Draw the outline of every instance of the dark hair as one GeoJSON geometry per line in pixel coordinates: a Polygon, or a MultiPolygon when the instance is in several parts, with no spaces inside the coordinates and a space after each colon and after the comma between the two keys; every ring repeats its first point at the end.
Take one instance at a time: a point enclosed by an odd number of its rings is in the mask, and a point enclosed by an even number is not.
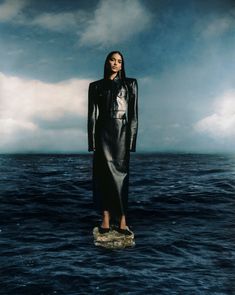
{"type": "Polygon", "coordinates": [[[123,80],[124,82],[126,78],[124,62],[124,59],[122,53],[119,51],[113,51],[109,53],[106,58],[104,66],[104,79],[108,79],[110,74],[109,61],[109,60],[113,54],[117,54],[116,53],[120,55],[122,59],[122,69],[118,72],[119,78],[123,80]]]}

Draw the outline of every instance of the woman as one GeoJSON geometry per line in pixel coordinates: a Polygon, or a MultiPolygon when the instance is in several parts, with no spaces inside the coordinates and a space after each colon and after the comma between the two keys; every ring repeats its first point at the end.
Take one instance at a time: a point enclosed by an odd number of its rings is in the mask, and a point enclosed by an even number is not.
{"type": "Polygon", "coordinates": [[[101,234],[109,232],[111,220],[118,221],[119,225],[116,230],[121,233],[127,235],[132,235],[126,223],[126,216],[128,196],[130,151],[135,153],[138,124],[138,87],[136,79],[126,78],[125,72],[123,55],[118,51],[111,51],[106,58],[104,68],[104,78],[100,80],[92,82],[89,86],[88,103],[88,151],[93,151],[93,198],[97,210],[103,214],[103,220],[99,230],[101,234]]]}

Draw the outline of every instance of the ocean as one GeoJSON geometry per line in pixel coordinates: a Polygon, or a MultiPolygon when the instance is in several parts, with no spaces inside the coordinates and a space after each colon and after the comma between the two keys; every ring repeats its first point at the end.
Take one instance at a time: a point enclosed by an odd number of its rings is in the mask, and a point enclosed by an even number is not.
{"type": "Polygon", "coordinates": [[[92,231],[101,221],[101,217],[94,210],[92,200],[92,153],[87,154],[58,154],[0,155],[0,254],[1,258],[0,295],[52,295],[121,294],[188,295],[207,294],[220,295],[235,294],[235,156],[229,155],[156,153],[150,154],[132,153],[130,163],[129,209],[127,218],[129,227],[135,234],[136,246],[129,248],[112,250],[94,246],[92,231]]]}

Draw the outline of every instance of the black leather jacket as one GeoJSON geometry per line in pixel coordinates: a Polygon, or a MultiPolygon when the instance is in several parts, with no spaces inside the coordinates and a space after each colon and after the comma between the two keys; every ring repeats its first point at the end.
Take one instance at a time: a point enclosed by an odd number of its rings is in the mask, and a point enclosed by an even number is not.
{"type": "Polygon", "coordinates": [[[95,151],[95,136],[96,126],[97,120],[102,119],[106,117],[113,118],[125,118],[127,121],[128,134],[129,140],[128,139],[129,145],[129,151],[134,152],[136,151],[136,144],[138,125],[138,87],[137,80],[132,78],[125,78],[126,87],[123,83],[120,78],[116,76],[113,80],[106,80],[102,79],[89,84],[88,101],[88,120],[87,124],[88,136],[88,151],[95,151]],[[114,83],[112,87],[113,91],[110,91],[110,84],[106,83],[114,83]]]}

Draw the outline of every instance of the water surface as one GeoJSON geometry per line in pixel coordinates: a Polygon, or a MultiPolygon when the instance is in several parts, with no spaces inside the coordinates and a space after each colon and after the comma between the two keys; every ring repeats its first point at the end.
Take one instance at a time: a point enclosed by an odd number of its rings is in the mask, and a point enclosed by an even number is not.
{"type": "Polygon", "coordinates": [[[0,249],[1,261],[0,294],[7,295],[63,294],[67,295],[88,294],[190,294],[211,294],[215,295],[235,294],[235,217],[235,157],[227,155],[167,154],[131,154],[129,207],[128,222],[136,237],[136,247],[120,250],[111,250],[95,247],[93,243],[92,230],[94,226],[100,223],[100,218],[93,209],[91,188],[92,154],[66,155],[0,155],[0,249]]]}

